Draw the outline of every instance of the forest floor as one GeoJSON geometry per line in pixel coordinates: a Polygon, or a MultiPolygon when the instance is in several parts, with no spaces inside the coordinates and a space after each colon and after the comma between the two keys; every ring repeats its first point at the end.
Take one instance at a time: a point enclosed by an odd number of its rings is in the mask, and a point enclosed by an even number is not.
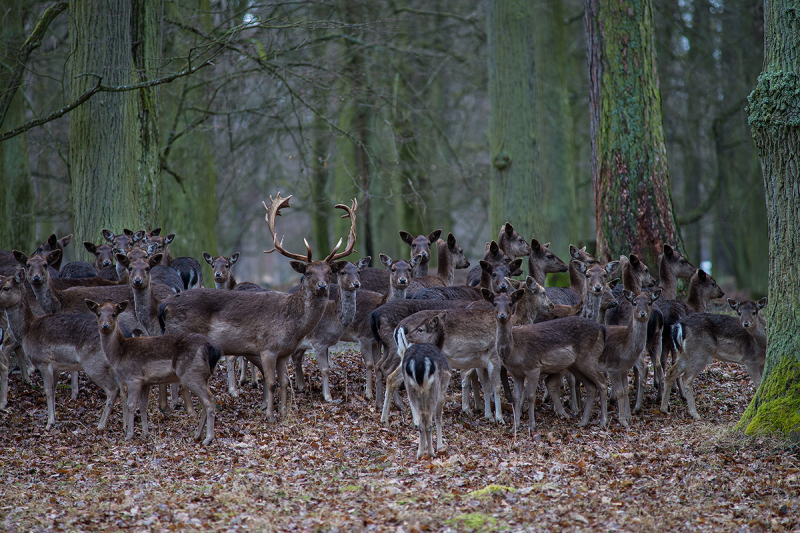
{"type": "Polygon", "coordinates": [[[322,401],[320,375],[313,357],[305,358],[310,391],[291,394],[288,418],[273,425],[266,425],[258,391],[248,387],[240,398],[230,398],[224,385],[225,369],[216,370],[213,381],[218,407],[216,440],[206,448],[190,439],[196,422],[181,411],[164,418],[151,399],[151,438],[143,442],[137,417],[136,438],[126,443],[121,428],[121,409],[117,406],[105,432],[94,429],[102,408],[103,392],[82,377],[79,399],[71,401],[66,374],[58,387],[57,426],[45,432],[46,406],[38,374],[33,376],[34,387],[24,386],[18,373],[11,376],[8,411],[0,412],[0,531],[118,531],[393,531],[800,531],[800,449],[764,437],[748,438],[732,430],[755,390],[742,367],[714,363],[697,379],[696,392],[700,423],[690,420],[683,401],[673,395],[670,415],[661,415],[650,387],[644,413],[634,416],[631,429],[621,427],[614,416],[617,407],[609,405],[610,426],[578,428],[575,420],[557,420],[549,403],[537,403],[537,428],[533,435],[512,433],[510,406],[505,406],[506,426],[498,426],[475,415],[461,414],[458,372],[451,382],[444,418],[447,452],[433,458],[415,459],[417,436],[407,409],[403,417],[393,408],[390,427],[380,425],[380,413],[363,395],[364,373],[360,355],[350,348],[336,355],[338,366],[332,377],[334,404],[322,401]]]}

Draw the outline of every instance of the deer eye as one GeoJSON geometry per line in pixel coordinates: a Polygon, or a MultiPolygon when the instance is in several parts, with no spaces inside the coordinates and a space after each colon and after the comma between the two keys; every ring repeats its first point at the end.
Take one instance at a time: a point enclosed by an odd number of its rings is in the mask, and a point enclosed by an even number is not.
{"type": "Polygon", "coordinates": [[[392,267],[391,270],[391,272],[396,272],[396,268],[394,267],[392,267]]]}
{"type": "Polygon", "coordinates": [[[151,267],[148,267],[144,270],[149,273],[151,269],[149,268],[151,267]]]}
{"type": "Polygon", "coordinates": [[[111,316],[112,320],[114,318],[116,318],[116,313],[112,313],[111,316]]]}
{"type": "Polygon", "coordinates": [[[4,286],[2,290],[5,291],[9,291],[10,289],[10,287],[8,286],[4,286]]]}

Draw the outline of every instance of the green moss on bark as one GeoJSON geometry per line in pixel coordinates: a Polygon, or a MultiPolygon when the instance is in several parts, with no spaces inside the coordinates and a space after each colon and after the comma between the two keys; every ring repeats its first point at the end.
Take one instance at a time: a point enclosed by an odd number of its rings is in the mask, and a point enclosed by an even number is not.
{"type": "Polygon", "coordinates": [[[777,433],[796,441],[800,440],[800,362],[791,358],[784,358],[769,374],[761,385],[736,428],[750,435],[760,433],[777,433]]]}

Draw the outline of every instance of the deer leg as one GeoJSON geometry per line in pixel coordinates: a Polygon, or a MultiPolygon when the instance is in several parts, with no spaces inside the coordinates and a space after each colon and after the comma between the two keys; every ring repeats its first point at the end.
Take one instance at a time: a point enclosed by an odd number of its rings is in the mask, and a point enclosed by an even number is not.
{"type": "Polygon", "coordinates": [[[10,342],[11,347],[10,350],[15,352],[18,366],[20,370],[23,381],[26,385],[31,385],[29,360],[23,348],[15,339],[10,342]]]}
{"type": "Polygon", "coordinates": [[[493,388],[490,378],[485,369],[478,369],[476,371],[480,380],[484,395],[484,416],[489,420],[493,420],[491,409],[491,392],[493,388]]]}
{"type": "Polygon", "coordinates": [[[55,377],[51,365],[47,364],[39,368],[43,381],[44,388],[46,396],[48,416],[48,420],[46,426],[46,430],[49,430],[55,422],[55,377]]]}
{"type": "Polygon", "coordinates": [[[288,390],[289,384],[288,373],[286,367],[286,357],[278,359],[276,365],[279,390],[280,412],[281,416],[285,421],[288,411],[288,390]]]}
{"type": "Polygon", "coordinates": [[[71,399],[77,399],[79,391],[79,376],[78,371],[71,371],[71,399]]]}
{"type": "Polygon", "coordinates": [[[93,373],[91,374],[87,371],[91,379],[100,385],[105,390],[106,398],[105,407],[97,426],[97,430],[103,430],[106,428],[107,422],[120,391],[120,389],[116,382],[109,373],[97,374],[93,373]]]}
{"type": "Polygon", "coordinates": [[[196,375],[187,380],[187,385],[190,389],[200,400],[203,406],[198,422],[198,427],[193,438],[198,442],[202,437],[205,428],[206,437],[203,441],[203,445],[207,445],[213,440],[215,433],[214,427],[215,423],[216,407],[215,400],[208,386],[209,376],[196,375]]]}
{"type": "MultiPolygon", "coordinates": [[[[142,438],[145,439],[149,437],[148,418],[148,402],[151,388],[150,385],[143,386],[139,395],[139,406],[142,429],[142,438]]],[[[161,384],[161,389],[166,390],[166,385],[161,384]]]]}
{"type": "Polygon", "coordinates": [[[167,391],[168,385],[163,383],[158,385],[158,392],[159,398],[158,397],[159,410],[166,416],[170,414],[170,409],[168,400],[167,395],[167,391]]]}
{"type": "Polygon", "coordinates": [[[9,360],[4,350],[0,350],[0,409],[5,409],[7,405],[9,369],[9,360]]]}
{"type": "Polygon", "coordinates": [[[238,397],[239,393],[236,380],[235,363],[237,357],[230,355],[226,355],[226,366],[228,386],[228,390],[229,394],[233,397],[238,397]]]}
{"type": "Polygon", "coordinates": [[[529,429],[532,433],[535,429],[535,406],[536,392],[538,387],[540,376],[540,370],[537,368],[531,370],[526,377],[525,390],[529,405],[529,429]]]}
{"type": "Polygon", "coordinates": [[[373,373],[375,365],[372,353],[372,342],[369,340],[359,340],[361,354],[365,365],[366,371],[365,396],[367,400],[373,400],[372,391],[372,387],[373,373]]]}
{"type": "Polygon", "coordinates": [[[170,406],[172,411],[176,411],[178,398],[180,394],[180,382],[175,382],[170,384],[170,406]]]}
{"type": "Polygon", "coordinates": [[[188,415],[192,416],[196,416],[197,414],[196,410],[194,409],[189,389],[180,384],[180,393],[183,400],[186,406],[186,410],[188,415]]]}
{"type": "Polygon", "coordinates": [[[384,425],[388,425],[388,421],[392,398],[403,379],[401,367],[399,367],[393,372],[386,377],[386,384],[381,421],[384,425]]]}
{"type": "Polygon", "coordinates": [[[447,383],[449,383],[449,377],[448,375],[445,384],[445,390],[438,390],[437,400],[435,408],[435,420],[437,431],[437,445],[436,449],[437,453],[442,453],[446,451],[446,447],[443,441],[443,410],[445,402],[447,383]]]}
{"type": "Polygon", "coordinates": [[[502,383],[506,383],[506,380],[502,379],[502,365],[499,360],[493,362],[490,359],[486,370],[488,379],[492,386],[492,390],[494,391],[495,413],[495,421],[499,424],[505,424],[502,412],[503,387],[502,383]]]}
{"type": "Polygon", "coordinates": [[[316,359],[322,375],[323,387],[323,397],[326,402],[332,402],[333,400],[330,391],[330,386],[329,382],[330,378],[330,358],[329,347],[326,346],[319,349],[315,348],[316,359]]]}
{"type": "Polygon", "coordinates": [[[672,388],[678,378],[684,371],[687,365],[687,360],[682,354],[677,357],[675,364],[670,367],[667,372],[664,385],[664,393],[662,397],[660,411],[663,413],[669,413],[669,399],[672,388]]]}
{"type": "Polygon", "coordinates": [[[563,378],[561,374],[553,374],[545,377],[545,382],[546,388],[549,392],[553,404],[554,410],[558,416],[564,419],[570,418],[566,412],[561,401],[560,394],[560,390],[563,378]]]}
{"type": "MultiPolygon", "coordinates": [[[[303,370],[303,363],[304,355],[306,350],[301,348],[296,351],[292,354],[292,361],[295,373],[295,384],[297,389],[301,392],[305,390],[305,382],[303,370]]],[[[319,363],[319,359],[317,356],[317,360],[319,363]]]]}
{"type": "Polygon", "coordinates": [[[142,391],[141,384],[133,382],[128,384],[127,401],[128,406],[125,413],[126,419],[125,426],[126,436],[126,440],[130,440],[133,438],[134,430],[134,418],[137,406],[139,402],[142,391]]]}
{"type": "MultiPolygon", "coordinates": [[[[643,353],[642,353],[634,366],[634,388],[636,392],[636,401],[634,409],[634,412],[639,413],[643,407],[644,387],[647,381],[649,367],[643,353]]],[[[630,406],[626,406],[627,411],[630,419],[630,406]]],[[[626,386],[625,391],[628,396],[628,390],[626,386]]]]}
{"type": "Polygon", "coordinates": [[[471,381],[474,376],[474,369],[470,369],[462,372],[461,390],[462,392],[462,412],[466,413],[470,413],[470,398],[469,398],[472,387],[471,386],[471,381]]]}

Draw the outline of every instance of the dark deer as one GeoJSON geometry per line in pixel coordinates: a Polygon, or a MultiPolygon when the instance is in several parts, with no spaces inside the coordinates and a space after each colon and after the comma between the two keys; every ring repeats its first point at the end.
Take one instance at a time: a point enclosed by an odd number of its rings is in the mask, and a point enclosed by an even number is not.
{"type": "MultiPolygon", "coordinates": [[[[63,249],[70,243],[73,236],[72,233],[58,240],[55,234],[51,234],[46,242],[38,246],[34,252],[34,255],[38,255],[45,256],[49,253],[55,250],[60,250],[62,253],[61,258],[63,258],[63,249]]],[[[52,265],[55,270],[61,270],[61,259],[60,259],[52,265]]]]}
{"type": "Polygon", "coordinates": [[[118,319],[127,307],[127,302],[119,303],[108,302],[101,304],[87,299],[85,304],[96,317],[96,328],[99,332],[103,353],[127,389],[126,440],[133,439],[135,409],[139,404],[143,439],[148,437],[147,411],[150,388],[153,384],[165,384],[178,382],[198,396],[203,406],[194,438],[198,442],[202,437],[204,428],[206,436],[202,444],[207,445],[213,440],[216,409],[215,400],[209,389],[209,381],[216,364],[221,356],[221,349],[204,336],[194,333],[148,337],[137,337],[126,339],[119,328],[118,319]]]}
{"type": "Polygon", "coordinates": [[[452,286],[455,278],[455,269],[460,269],[467,268],[471,265],[464,255],[463,249],[457,244],[455,237],[450,232],[446,242],[440,239],[436,241],[437,253],[437,274],[434,276],[427,276],[419,278],[413,278],[409,288],[409,293],[413,294],[425,288],[437,286],[452,286]]]}
{"type": "MultiPolygon", "coordinates": [[[[275,220],[282,209],[287,208],[290,197],[282,198],[278,195],[268,206],[264,203],[267,224],[274,243],[274,250],[291,259],[292,268],[303,276],[300,289],[294,294],[276,292],[221,291],[214,289],[197,289],[176,294],[161,306],[160,317],[167,333],[197,332],[206,335],[220,346],[226,355],[246,356],[252,362],[258,362],[265,378],[264,396],[267,421],[275,422],[273,393],[277,376],[280,381],[281,414],[286,415],[288,378],[285,371],[286,362],[317,324],[327,308],[331,274],[338,274],[347,262],[337,260],[350,254],[355,246],[355,221],[356,201],[349,207],[340,204],[335,207],[346,211],[345,217],[351,218],[351,227],[345,252],[336,253],[340,244],[323,260],[313,260],[309,245],[307,256],[285,250],[275,231],[275,220]]],[[[228,376],[231,395],[237,395],[233,382],[234,378],[232,370],[228,376]]]]}
{"type": "Polygon", "coordinates": [[[411,259],[420,255],[420,261],[412,271],[412,278],[420,278],[428,275],[428,266],[431,255],[431,245],[438,240],[442,232],[441,228],[432,232],[428,236],[420,235],[413,237],[410,233],[400,230],[399,234],[404,243],[410,246],[411,250],[411,259]]]}
{"type": "Polygon", "coordinates": [[[56,376],[61,372],[70,372],[84,370],[89,377],[105,390],[106,396],[105,408],[97,426],[99,430],[104,429],[114,403],[120,391],[107,360],[103,354],[97,329],[89,313],[36,316],[32,312],[23,283],[26,277],[25,270],[21,268],[14,276],[0,276],[0,306],[6,313],[10,328],[23,347],[28,358],[41,373],[47,400],[48,418],[46,429],[50,429],[55,422],[55,396],[56,376]]]}
{"type": "Polygon", "coordinates": [[[546,286],[546,275],[549,273],[559,273],[568,271],[568,265],[549,250],[550,243],[542,244],[537,239],[532,239],[528,256],[528,273],[540,286],[546,286]]]}
{"type": "Polygon", "coordinates": [[[738,317],[706,313],[698,313],[687,316],[674,326],[672,331],[674,343],[678,350],[678,356],[675,364],[669,368],[666,377],[665,393],[661,402],[660,412],[669,413],[669,395],[672,386],[679,377],[683,376],[683,391],[685,395],[689,414],[698,421],[700,417],[696,409],[693,388],[693,381],[714,359],[744,365],[755,387],[758,388],[761,382],[766,359],[766,340],[765,323],[759,312],[767,305],[767,298],[762,298],[756,302],[750,301],[738,302],[728,298],[729,306],[738,313],[738,317]]]}
{"type": "Polygon", "coordinates": [[[99,272],[103,269],[114,265],[114,248],[112,245],[104,243],[96,245],[88,241],[84,241],[84,246],[87,251],[95,256],[95,260],[93,264],[96,270],[99,272]]]}
{"type": "Polygon", "coordinates": [[[232,267],[238,260],[240,256],[240,252],[235,252],[229,257],[222,255],[213,258],[208,252],[203,252],[203,258],[211,267],[214,281],[216,289],[223,289],[232,290],[237,284],[236,280],[232,272],[232,267]]]}
{"type": "Polygon", "coordinates": [[[126,228],[121,234],[115,234],[107,229],[103,229],[101,232],[103,236],[114,248],[122,250],[122,253],[130,252],[134,247],[143,237],[143,232],[138,235],[131,230],[126,228]]]}

